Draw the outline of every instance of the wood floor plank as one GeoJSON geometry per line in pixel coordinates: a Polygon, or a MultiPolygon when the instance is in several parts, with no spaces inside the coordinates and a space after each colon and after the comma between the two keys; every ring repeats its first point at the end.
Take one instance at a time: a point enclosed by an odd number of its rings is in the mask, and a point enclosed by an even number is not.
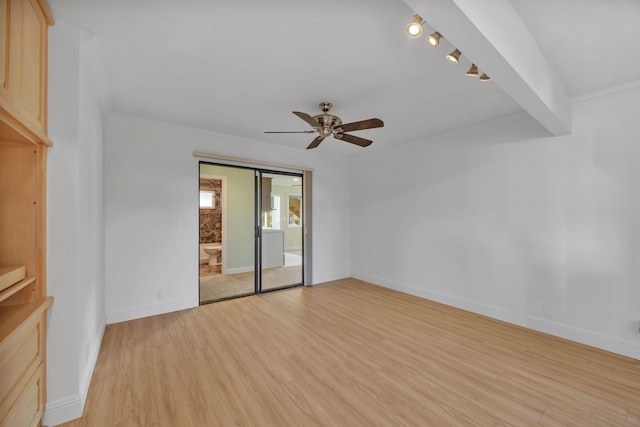
{"type": "Polygon", "coordinates": [[[315,286],[291,289],[213,304],[194,309],[107,326],[82,419],[67,423],[67,427],[98,426],[200,426],[204,425],[271,426],[471,426],[475,425],[606,426],[640,425],[640,361],[613,354],[353,279],[346,279],[315,286]]]}

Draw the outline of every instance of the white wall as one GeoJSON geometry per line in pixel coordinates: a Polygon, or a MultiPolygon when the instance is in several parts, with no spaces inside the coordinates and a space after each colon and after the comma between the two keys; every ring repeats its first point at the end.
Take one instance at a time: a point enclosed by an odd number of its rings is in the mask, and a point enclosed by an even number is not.
{"type": "Polygon", "coordinates": [[[573,135],[558,137],[540,137],[539,126],[523,114],[469,129],[464,129],[424,141],[362,156],[354,161],[352,179],[352,272],[355,277],[640,359],[640,337],[637,332],[640,319],[640,159],[640,82],[576,101],[573,108],[573,135]]]}
{"type": "Polygon", "coordinates": [[[99,51],[92,36],[63,21],[58,21],[49,31],[49,135],[54,145],[48,152],[47,241],[47,269],[48,293],[56,299],[49,313],[47,361],[47,393],[48,401],[43,423],[53,425],[81,416],[105,325],[104,294],[104,236],[102,128],[102,116],[109,108],[99,51]]]}
{"type": "Polygon", "coordinates": [[[313,189],[313,284],[350,276],[350,219],[343,214],[350,210],[349,172],[347,160],[317,152],[288,149],[213,133],[112,113],[107,119],[105,151],[106,291],[107,322],[110,323],[198,306],[198,160],[191,155],[195,151],[314,168],[313,189]]]}

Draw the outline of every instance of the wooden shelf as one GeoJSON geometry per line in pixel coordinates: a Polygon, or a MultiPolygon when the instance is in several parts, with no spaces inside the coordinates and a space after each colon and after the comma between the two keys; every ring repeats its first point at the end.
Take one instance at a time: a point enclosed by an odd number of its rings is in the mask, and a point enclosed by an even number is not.
{"type": "Polygon", "coordinates": [[[53,301],[53,297],[49,297],[30,303],[5,306],[0,311],[0,351],[12,335],[20,332],[20,327],[29,323],[28,321],[38,316],[52,305],[53,301]]]}
{"type": "Polygon", "coordinates": [[[26,270],[24,265],[20,266],[0,266],[0,291],[3,291],[8,288],[12,286],[25,278],[26,274],[25,273],[26,270]]]}
{"type": "Polygon", "coordinates": [[[36,277],[28,277],[0,292],[0,302],[2,302],[26,287],[35,281],[36,277]]]}
{"type": "Polygon", "coordinates": [[[8,141],[22,142],[26,142],[34,144],[43,144],[46,146],[53,146],[52,142],[44,132],[26,121],[18,118],[20,116],[10,104],[7,100],[0,97],[0,139],[8,141]]]}

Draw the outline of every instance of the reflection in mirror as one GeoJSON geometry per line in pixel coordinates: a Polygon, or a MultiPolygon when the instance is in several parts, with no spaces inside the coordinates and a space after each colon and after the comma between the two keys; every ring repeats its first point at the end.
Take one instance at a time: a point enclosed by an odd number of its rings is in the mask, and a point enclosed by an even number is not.
{"type": "Polygon", "coordinates": [[[262,211],[262,227],[265,229],[269,229],[280,230],[280,195],[271,195],[271,203],[272,209],[267,211],[262,211]]]}
{"type": "Polygon", "coordinates": [[[200,190],[200,201],[199,205],[200,209],[215,209],[215,192],[213,191],[204,190],[200,190]]]}
{"type": "Polygon", "coordinates": [[[263,220],[263,227],[261,239],[261,275],[260,273],[261,287],[263,291],[298,285],[303,283],[302,202],[302,177],[276,173],[263,173],[262,178],[269,181],[271,202],[270,209],[262,212],[263,220]]]}
{"type": "Polygon", "coordinates": [[[201,304],[255,293],[255,172],[249,169],[210,164],[201,162],[199,185],[200,194],[199,249],[199,297],[201,304]]]}
{"type": "Polygon", "coordinates": [[[288,195],[288,227],[292,228],[297,227],[301,227],[302,209],[302,197],[298,195],[288,195]]]}

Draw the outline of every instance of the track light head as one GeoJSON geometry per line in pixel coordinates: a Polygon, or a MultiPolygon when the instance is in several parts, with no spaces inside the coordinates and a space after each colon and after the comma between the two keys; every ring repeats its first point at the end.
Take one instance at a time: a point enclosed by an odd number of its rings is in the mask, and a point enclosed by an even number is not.
{"type": "Polygon", "coordinates": [[[455,63],[458,63],[461,55],[461,52],[457,49],[456,49],[445,57],[447,58],[447,59],[455,63]]]}
{"type": "Polygon", "coordinates": [[[476,65],[474,64],[472,64],[468,71],[467,71],[465,75],[471,77],[477,77],[478,75],[478,69],[476,65]]]}
{"type": "Polygon", "coordinates": [[[487,74],[484,73],[480,76],[479,80],[482,81],[490,81],[491,79],[487,74]]]}
{"type": "Polygon", "coordinates": [[[427,37],[427,42],[431,45],[435,47],[437,47],[439,44],[440,40],[442,37],[442,36],[439,32],[435,32],[428,36],[427,37]]]}
{"type": "Polygon", "coordinates": [[[408,36],[412,38],[416,38],[421,35],[423,30],[422,26],[424,23],[423,19],[417,14],[414,14],[413,18],[406,28],[406,32],[408,36]]]}

